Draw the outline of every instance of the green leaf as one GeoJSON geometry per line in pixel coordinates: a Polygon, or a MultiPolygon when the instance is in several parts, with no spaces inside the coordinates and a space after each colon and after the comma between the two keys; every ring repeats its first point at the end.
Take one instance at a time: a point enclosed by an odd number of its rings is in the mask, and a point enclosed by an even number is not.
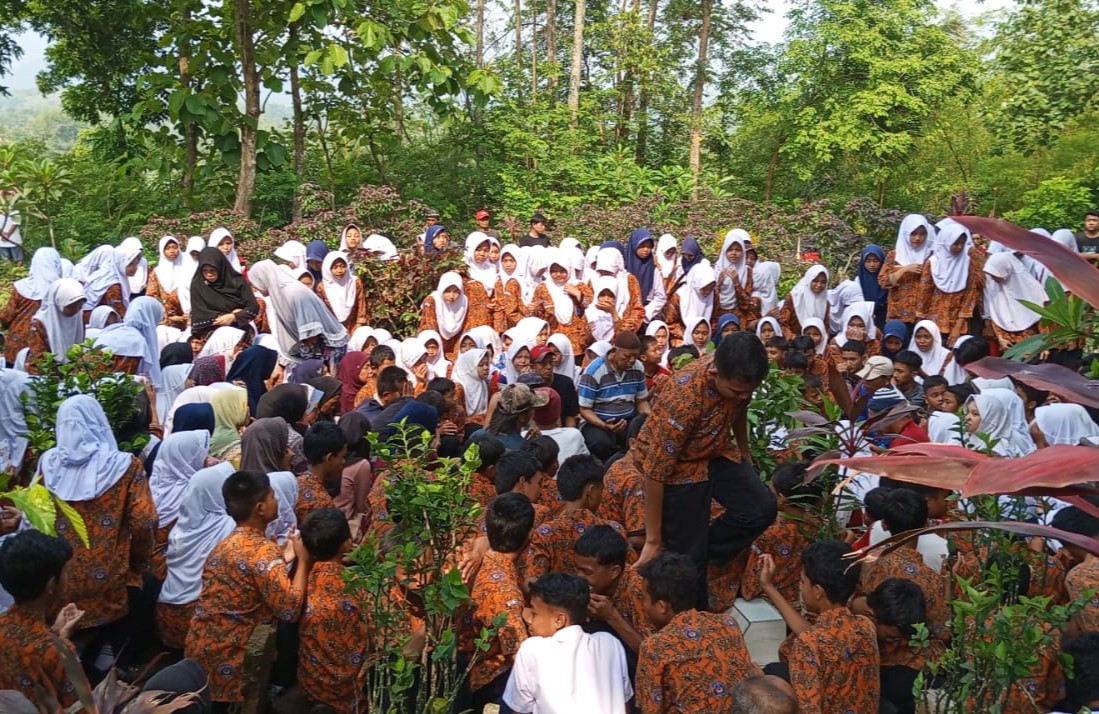
{"type": "Polygon", "coordinates": [[[300,2],[293,5],[288,17],[288,23],[295,23],[300,20],[303,15],[305,14],[306,8],[304,4],[300,2]]]}
{"type": "Polygon", "coordinates": [[[341,45],[334,44],[329,47],[329,54],[332,60],[333,65],[337,68],[345,66],[349,60],[349,56],[347,50],[341,45]]]}

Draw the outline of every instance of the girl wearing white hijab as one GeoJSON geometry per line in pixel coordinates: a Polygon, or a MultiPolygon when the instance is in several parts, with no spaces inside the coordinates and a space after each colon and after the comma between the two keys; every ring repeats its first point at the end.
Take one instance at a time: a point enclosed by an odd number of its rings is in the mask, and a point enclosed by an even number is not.
{"type": "Polygon", "coordinates": [[[143,245],[138,238],[132,236],[124,239],[117,249],[126,254],[141,256],[136,269],[132,274],[127,272],[128,278],[129,295],[132,296],[144,294],[147,284],[149,273],[149,269],[147,261],[143,254],[143,245]]]}
{"type": "Polygon", "coordinates": [[[751,308],[750,298],[753,291],[753,271],[747,260],[747,250],[752,242],[747,231],[738,228],[729,231],[726,235],[720,252],[714,265],[714,269],[717,275],[717,303],[714,315],[715,320],[726,314],[735,314],[742,325],[747,325],[756,319],[751,308]]]}
{"type": "MultiPolygon", "coordinates": [[[[997,455],[1014,458],[1024,456],[1035,451],[1035,446],[1025,422],[1025,407],[1013,390],[1003,389],[990,389],[968,398],[965,407],[965,424],[967,432],[972,435],[983,434],[995,443],[992,450],[997,455]]],[[[970,446],[976,448],[983,448],[983,441],[970,439],[970,446]]]]}
{"type": "Polygon", "coordinates": [[[170,529],[178,518],[185,490],[189,482],[196,472],[203,467],[209,452],[210,434],[205,431],[185,431],[167,436],[161,443],[149,480],[149,484],[158,518],[158,527],[163,530],[170,529]]]}
{"type": "Polygon", "coordinates": [[[777,289],[781,274],[781,264],[771,261],[760,261],[752,268],[753,282],[752,298],[759,301],[760,315],[768,315],[778,306],[777,289]]]}
{"type": "Polygon", "coordinates": [[[129,276],[131,271],[136,272],[141,255],[130,250],[116,249],[110,246],[100,246],[77,265],[74,274],[85,286],[86,299],[84,311],[89,312],[99,305],[105,305],[114,309],[120,316],[124,316],[130,299],[129,276]]]}
{"type": "Polygon", "coordinates": [[[879,284],[889,290],[887,320],[900,320],[910,326],[918,320],[920,283],[925,263],[931,252],[931,247],[936,236],[935,229],[923,215],[911,214],[903,219],[898,231],[896,247],[887,254],[886,261],[879,272],[879,284]]]}
{"type": "Polygon", "coordinates": [[[41,302],[41,306],[32,318],[27,343],[30,347],[30,356],[39,356],[51,351],[59,362],[68,362],[67,353],[69,348],[84,341],[84,330],[82,310],[85,299],[84,287],[77,281],[70,278],[61,278],[52,284],[41,302]]]}
{"type": "Polygon", "coordinates": [[[685,318],[685,330],[684,345],[695,347],[701,355],[712,350],[713,347],[711,342],[712,332],[712,328],[708,318],[701,316],[689,316],[685,318]]]}
{"type": "Polygon", "coordinates": [[[201,236],[192,236],[188,239],[183,258],[183,266],[178,276],[177,295],[182,312],[189,324],[191,308],[191,285],[193,277],[199,268],[199,257],[206,244],[201,236]]]}
{"type": "Polygon", "coordinates": [[[26,336],[31,320],[40,307],[42,302],[51,286],[62,276],[63,269],[60,255],[54,248],[44,247],[36,250],[31,260],[28,277],[16,281],[4,306],[0,311],[0,327],[4,330],[6,337],[4,356],[10,364],[14,360],[18,351],[26,344],[26,336]]]}
{"type": "Polygon", "coordinates": [[[553,333],[546,342],[557,352],[555,363],[554,372],[570,379],[576,382],[578,378],[578,370],[575,359],[575,353],[571,340],[562,333],[553,333]]]}
{"type": "Polygon", "coordinates": [[[968,327],[969,318],[973,315],[981,296],[979,259],[970,234],[965,227],[953,220],[947,220],[942,224],[935,241],[932,254],[927,260],[921,281],[921,303],[924,317],[936,323],[940,331],[947,336],[946,343],[952,347],[968,327]]]}
{"type": "Polygon", "coordinates": [[[247,334],[244,330],[230,326],[218,327],[211,333],[197,357],[222,356],[225,360],[225,373],[229,372],[236,357],[243,350],[242,340],[244,340],[247,334]]]}
{"type": "Polygon", "coordinates": [[[297,240],[289,240],[276,249],[273,254],[277,258],[286,261],[287,267],[291,269],[297,269],[306,267],[306,248],[304,244],[297,240]]]}
{"type": "MultiPolygon", "coordinates": [[[[86,502],[99,498],[129,473],[135,473],[144,467],[132,454],[119,451],[114,436],[101,405],[89,395],[75,395],[64,400],[58,409],[56,420],[56,446],[43,453],[39,462],[39,470],[47,487],[56,496],[70,502],[86,502]]],[[[138,486],[131,482],[130,487],[138,486]]]]}
{"type": "Polygon", "coordinates": [[[833,334],[841,334],[845,328],[842,322],[844,314],[850,305],[865,301],[860,283],[856,280],[847,279],[841,282],[834,288],[828,290],[829,314],[829,320],[828,327],[833,334]]]}
{"type": "Polygon", "coordinates": [[[657,267],[664,282],[666,294],[670,296],[681,286],[680,279],[684,276],[678,253],[678,243],[673,235],[666,233],[661,235],[657,241],[655,256],[657,267]]]}
{"type": "Polygon", "coordinates": [[[433,293],[424,299],[421,308],[420,332],[431,330],[437,332],[443,340],[441,347],[447,357],[452,359],[457,355],[459,338],[472,325],[467,325],[471,306],[466,295],[464,281],[458,273],[451,271],[445,273],[440,277],[437,288],[433,293]]]}
{"type": "Polygon", "coordinates": [[[640,283],[637,278],[626,270],[623,254],[617,247],[604,247],[598,251],[595,269],[596,275],[592,282],[593,301],[597,299],[598,294],[595,284],[599,277],[613,277],[617,282],[616,297],[617,331],[635,331],[640,328],[646,317],[645,305],[642,299],[640,283]]]}
{"type": "Polygon", "coordinates": [[[493,239],[482,231],[474,231],[467,236],[465,243],[465,258],[468,269],[468,274],[471,279],[481,283],[489,296],[493,296],[499,276],[497,266],[490,260],[489,256],[493,239]]]}
{"type": "Polygon", "coordinates": [[[760,319],[756,327],[756,334],[765,344],[770,339],[774,337],[783,337],[783,331],[776,317],[767,316],[760,319]]]}
{"type": "Polygon", "coordinates": [[[510,332],[513,340],[519,340],[529,342],[532,347],[538,345],[545,345],[551,333],[549,324],[547,321],[537,317],[528,317],[522,319],[510,332]]]}
{"type": "Polygon", "coordinates": [[[645,335],[654,337],[662,351],[660,365],[666,367],[669,351],[670,353],[671,332],[668,326],[664,321],[659,320],[655,320],[646,325],[645,335]]]}
{"type": "Polygon", "coordinates": [[[548,259],[548,267],[546,279],[536,288],[532,305],[532,313],[545,319],[549,324],[551,333],[560,333],[566,335],[572,343],[573,351],[581,350],[590,339],[590,333],[583,312],[592,302],[591,289],[588,285],[571,280],[572,272],[562,250],[551,248],[546,251],[548,259]]]}
{"type": "Polygon", "coordinates": [[[1044,290],[1013,254],[1004,252],[990,256],[984,266],[985,279],[983,307],[984,317],[989,321],[1002,349],[1006,350],[1015,344],[1037,333],[1038,315],[1020,302],[1024,300],[1043,306],[1048,298],[1044,290]]]}
{"type": "Polygon", "coordinates": [[[367,237],[363,243],[362,249],[368,252],[376,259],[380,261],[390,261],[398,259],[398,252],[392,241],[388,238],[376,233],[367,237]]]}
{"type": "Polygon", "coordinates": [[[280,361],[285,365],[296,365],[323,352],[325,348],[341,352],[349,340],[348,331],[335,317],[318,295],[279,268],[269,259],[257,263],[251,268],[249,277],[254,288],[260,291],[266,298],[268,320],[279,341],[280,361]],[[308,342],[316,342],[316,345],[304,345],[308,342]]]}
{"type": "Polygon", "coordinates": [[[1031,433],[1040,448],[1057,445],[1078,446],[1083,442],[1094,446],[1099,438],[1099,426],[1093,421],[1085,408],[1079,404],[1063,403],[1056,403],[1039,407],[1035,410],[1034,419],[1031,425],[1031,433]]]}
{"type": "Polygon", "coordinates": [[[426,389],[426,384],[434,377],[427,363],[427,352],[424,344],[418,338],[409,338],[401,342],[400,349],[396,352],[397,362],[408,374],[408,381],[413,384],[414,391],[417,395],[426,389]]]}
{"type": "Polygon", "coordinates": [[[502,325],[504,330],[514,327],[523,316],[523,281],[525,276],[522,251],[515,243],[503,246],[500,256],[498,279],[494,288],[493,294],[498,316],[497,324],[502,325]]]}
{"type": "Polygon", "coordinates": [[[159,351],[156,327],[163,318],[163,306],[151,297],[139,297],[132,302],[129,310],[121,322],[107,327],[96,339],[96,346],[112,351],[116,359],[116,365],[120,365],[118,359],[123,358],[121,365],[128,365],[126,358],[139,358],[139,362],[131,374],[146,375],[152,384],[159,389],[160,381],[159,351]]]}
{"type": "Polygon", "coordinates": [[[322,280],[317,292],[327,304],[337,319],[350,333],[359,325],[364,324],[366,319],[365,297],[361,279],[353,274],[350,268],[350,261],[346,253],[333,251],[325,255],[321,270],[322,280]]]}
{"type": "Polygon", "coordinates": [[[418,333],[417,338],[424,346],[427,356],[427,364],[431,374],[437,377],[449,377],[453,366],[452,362],[448,360],[443,348],[443,339],[437,331],[431,330],[426,330],[418,333]]]}
{"type": "Polygon", "coordinates": [[[166,235],[161,238],[158,245],[158,262],[149,275],[146,291],[146,295],[160,301],[165,307],[167,325],[181,329],[186,327],[188,322],[180,301],[179,292],[185,278],[189,281],[194,272],[188,269],[189,257],[186,256],[179,242],[174,236],[166,235]]]}
{"type": "Polygon", "coordinates": [[[826,352],[828,348],[828,333],[823,320],[814,317],[803,321],[801,334],[809,336],[814,340],[814,347],[815,351],[818,356],[823,356],[826,352]],[[815,330],[816,334],[811,333],[810,330],[815,330]]]}
{"type": "Polygon", "coordinates": [[[182,648],[193,610],[201,594],[203,569],[207,558],[215,546],[235,529],[237,523],[227,514],[221,488],[234,470],[231,464],[221,463],[214,466],[198,470],[183,487],[175,525],[169,535],[166,555],[167,575],[159,595],[156,610],[156,628],[158,637],[169,647],[182,648]]]}
{"type": "Polygon", "coordinates": [[[815,265],[809,268],[785,299],[777,317],[788,340],[802,334],[802,328],[808,319],[817,318],[827,325],[830,317],[830,310],[827,287],[829,276],[828,270],[823,265],[815,265]]]}
{"type": "Polygon", "coordinates": [[[121,321],[121,317],[112,307],[101,305],[92,310],[85,331],[85,339],[94,339],[108,326],[121,321]]]}
{"type": "Polygon", "coordinates": [[[454,383],[460,387],[466,416],[468,422],[483,425],[488,406],[489,394],[488,376],[490,359],[487,350],[480,348],[473,348],[461,354],[458,358],[453,377],[454,383]]]}
{"type": "Polygon", "coordinates": [[[207,246],[219,249],[226,257],[232,269],[239,273],[243,272],[242,265],[237,254],[235,246],[235,241],[230,231],[224,227],[218,227],[212,231],[207,242],[207,246]]]}
{"type": "Polygon", "coordinates": [[[951,353],[949,349],[943,346],[941,334],[936,323],[930,320],[922,320],[916,323],[908,348],[920,356],[923,361],[921,369],[921,378],[941,374],[951,357],[951,353]]]}
{"type": "Polygon", "coordinates": [[[716,273],[706,260],[698,264],[687,274],[685,283],[675,295],[676,321],[669,320],[673,343],[689,341],[685,323],[687,316],[702,316],[711,317],[714,312],[714,294],[716,290],[716,273]]]}
{"type": "Polygon", "coordinates": [[[617,277],[603,275],[595,278],[593,282],[593,299],[591,304],[585,311],[585,315],[592,337],[597,341],[612,341],[621,324],[622,316],[620,312],[619,297],[620,284],[617,277]]]}
{"type": "Polygon", "coordinates": [[[192,363],[164,366],[161,375],[161,391],[156,399],[159,422],[165,425],[165,433],[171,433],[167,428],[169,420],[169,413],[178,397],[186,388],[186,383],[193,367],[192,363]]]}
{"type": "Polygon", "coordinates": [[[834,346],[838,351],[847,341],[856,340],[864,343],[866,347],[866,355],[873,355],[878,354],[877,330],[873,320],[874,302],[862,301],[849,305],[845,310],[840,321],[840,328],[833,338],[830,349],[834,346]]]}

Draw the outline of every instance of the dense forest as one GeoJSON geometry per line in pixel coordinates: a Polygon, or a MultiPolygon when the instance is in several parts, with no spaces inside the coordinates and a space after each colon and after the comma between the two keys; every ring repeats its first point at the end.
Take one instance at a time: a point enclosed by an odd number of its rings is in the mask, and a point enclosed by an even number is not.
{"type": "Polygon", "coordinates": [[[36,79],[42,96],[15,95],[0,99],[0,181],[17,189],[31,245],[47,241],[51,224],[59,244],[75,250],[137,232],[149,219],[229,208],[264,230],[308,218],[310,195],[337,207],[350,205],[364,185],[392,186],[404,198],[436,209],[461,232],[481,206],[521,222],[536,209],[558,218],[563,230],[591,238],[635,219],[671,228],[750,214],[758,219],[781,212],[788,227],[806,206],[840,216],[853,231],[875,231],[851,206],[944,214],[954,207],[1051,228],[1077,225],[1099,196],[1099,1],[1031,0],[968,20],[924,0],[794,0],[781,43],[758,43],[747,30],[766,8],[749,0],[593,0],[379,0],[233,0],[218,4],[185,0],[0,0],[0,87],[18,51],[17,34],[31,30],[48,38],[47,67],[36,79]],[[735,204],[738,211],[691,213],[691,205],[735,204]],[[606,211],[617,211],[613,227],[590,226],[606,211]]]}

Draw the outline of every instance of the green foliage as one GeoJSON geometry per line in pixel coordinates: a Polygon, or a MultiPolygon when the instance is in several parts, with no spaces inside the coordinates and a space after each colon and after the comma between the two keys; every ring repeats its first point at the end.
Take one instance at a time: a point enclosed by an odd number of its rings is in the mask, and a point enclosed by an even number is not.
{"type": "MultiPolygon", "coordinates": [[[[461,459],[436,459],[431,434],[402,422],[388,441],[380,441],[376,434],[369,435],[373,449],[386,463],[387,535],[380,541],[372,536],[350,554],[354,564],[345,571],[349,591],[360,597],[371,625],[373,642],[383,643],[379,651],[371,653],[364,665],[367,704],[364,711],[448,711],[467,672],[458,666],[457,636],[461,614],[468,605],[469,592],[454,561],[464,542],[475,534],[480,507],[469,495],[469,482],[479,463],[475,446],[461,459]],[[423,611],[424,633],[410,632],[408,610],[412,603],[423,611]]],[[[483,630],[478,640],[478,653],[487,649],[490,631],[483,630]]]]}
{"type": "Polygon", "coordinates": [[[809,407],[802,395],[804,381],[801,376],[785,373],[773,366],[762,383],[755,391],[748,412],[750,449],[754,465],[765,480],[769,480],[777,464],[776,453],[786,448],[785,434],[797,427],[798,423],[791,413],[809,407]]]}
{"type": "Polygon", "coordinates": [[[1025,193],[1022,197],[1022,203],[1019,208],[1004,215],[1007,220],[1026,227],[1047,227],[1051,231],[1061,227],[1076,225],[1088,209],[1094,208],[1094,193],[1079,180],[1058,176],[1040,182],[1036,188],[1025,193]]]}
{"type": "Polygon", "coordinates": [[[1099,318],[1094,309],[1090,309],[1087,303],[1075,295],[1066,295],[1063,287],[1055,278],[1049,277],[1045,289],[1049,300],[1044,306],[1022,300],[1024,305],[1040,316],[1043,331],[1012,346],[1005,354],[1005,358],[1024,360],[1053,348],[1070,349],[1077,345],[1083,348],[1086,355],[1099,347],[1099,318]]]}

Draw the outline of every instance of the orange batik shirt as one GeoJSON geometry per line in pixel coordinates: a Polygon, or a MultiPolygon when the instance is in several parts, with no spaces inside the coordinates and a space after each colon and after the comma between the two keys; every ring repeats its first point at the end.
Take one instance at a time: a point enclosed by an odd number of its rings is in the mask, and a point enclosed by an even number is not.
{"type": "Polygon", "coordinates": [[[880,661],[874,624],[867,618],[856,615],[844,606],[821,612],[815,623],[794,638],[789,655],[791,682],[801,706],[800,714],[828,714],[840,712],[874,713],[878,711],[880,696],[880,661]]]}
{"type": "Polygon", "coordinates": [[[526,577],[535,579],[549,572],[574,573],[576,568],[574,547],[577,540],[590,528],[600,525],[608,525],[625,538],[627,534],[620,524],[599,518],[585,508],[577,508],[563,512],[535,527],[527,554],[527,564],[526,577]]]}
{"type": "Polygon", "coordinates": [[[474,604],[472,623],[473,630],[479,633],[482,627],[490,627],[498,614],[505,613],[506,618],[503,624],[497,629],[487,652],[481,653],[470,672],[470,688],[474,692],[486,686],[511,667],[520,645],[528,636],[523,616],[525,601],[520,585],[520,576],[515,564],[509,556],[490,550],[485,556],[472,586],[471,599],[474,604]]]}
{"type": "Polygon", "coordinates": [[[352,714],[362,710],[363,693],[358,688],[358,677],[368,655],[370,632],[367,620],[367,612],[356,597],[346,593],[342,576],[343,566],[337,562],[318,562],[313,564],[308,581],[308,595],[300,626],[300,646],[298,662],[298,682],[311,701],[324,704],[342,714],[352,714]]]}

